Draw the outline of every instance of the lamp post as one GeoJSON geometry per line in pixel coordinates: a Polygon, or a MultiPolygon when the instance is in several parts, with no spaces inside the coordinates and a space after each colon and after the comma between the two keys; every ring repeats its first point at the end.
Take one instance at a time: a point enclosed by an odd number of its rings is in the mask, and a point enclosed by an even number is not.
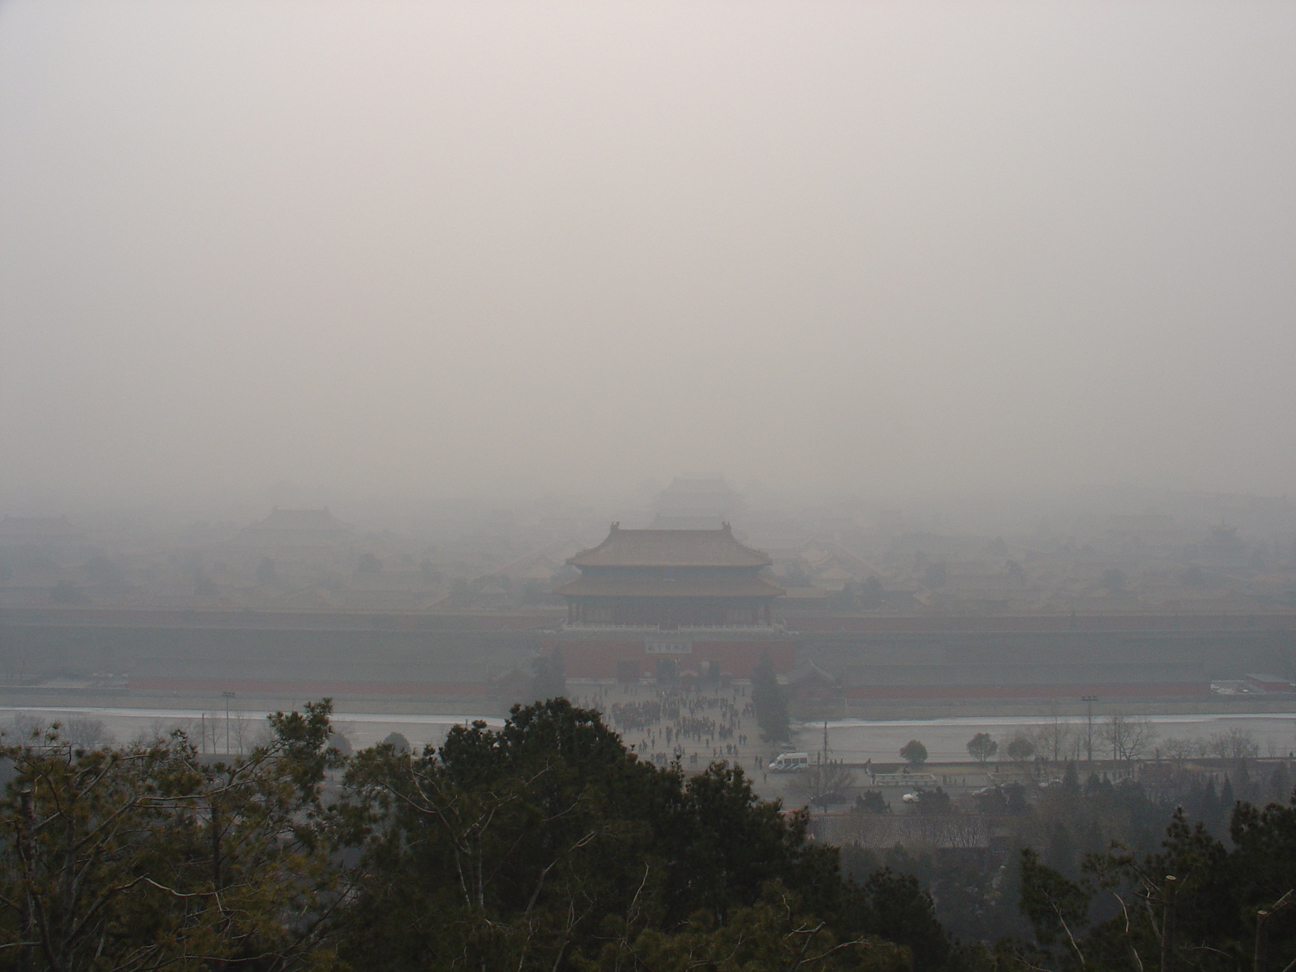
{"type": "Polygon", "coordinates": [[[225,700],[226,716],[227,755],[229,755],[231,750],[230,739],[230,700],[236,696],[236,693],[232,691],[225,691],[221,693],[225,700]]]}
{"type": "Polygon", "coordinates": [[[1293,903],[1293,890],[1288,890],[1270,909],[1262,909],[1257,912],[1256,935],[1253,965],[1254,972],[1267,972],[1267,930],[1265,926],[1266,920],[1293,903]]]}
{"type": "Polygon", "coordinates": [[[1092,736],[1093,714],[1093,704],[1098,701],[1098,697],[1093,695],[1081,696],[1081,701],[1087,703],[1087,721],[1088,725],[1087,734],[1087,758],[1089,763],[1092,764],[1092,736]]]}

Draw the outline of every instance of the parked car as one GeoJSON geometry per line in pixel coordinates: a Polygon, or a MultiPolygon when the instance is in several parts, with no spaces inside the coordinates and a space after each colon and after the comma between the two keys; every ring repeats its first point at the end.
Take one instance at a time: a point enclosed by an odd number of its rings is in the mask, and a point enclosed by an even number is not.
{"type": "Polygon", "coordinates": [[[809,768],[810,760],[808,753],[802,752],[798,753],[781,753],[769,764],[768,769],[773,772],[800,772],[809,768]]]}

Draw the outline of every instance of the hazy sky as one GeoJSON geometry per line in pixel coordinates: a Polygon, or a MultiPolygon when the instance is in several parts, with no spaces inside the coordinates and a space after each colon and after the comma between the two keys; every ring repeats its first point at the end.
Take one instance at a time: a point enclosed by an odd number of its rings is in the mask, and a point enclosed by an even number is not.
{"type": "Polygon", "coordinates": [[[1283,494],[1296,483],[1296,3],[488,3],[300,2],[39,3],[0,6],[0,505],[15,509],[41,493],[118,498],[192,490],[262,490],[280,479],[353,491],[452,493],[621,487],[694,469],[808,489],[1003,488],[1113,482],[1283,494]]]}

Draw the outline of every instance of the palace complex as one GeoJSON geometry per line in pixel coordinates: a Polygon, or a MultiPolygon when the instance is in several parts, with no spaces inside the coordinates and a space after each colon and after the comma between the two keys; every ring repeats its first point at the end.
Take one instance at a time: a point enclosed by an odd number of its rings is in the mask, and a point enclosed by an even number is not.
{"type": "Polygon", "coordinates": [[[739,542],[727,522],[718,529],[623,529],[614,522],[607,538],[598,546],[570,557],[567,562],[581,571],[580,577],[556,591],[567,601],[567,621],[547,639],[546,651],[561,650],[569,676],[635,678],[645,675],[729,675],[745,679],[766,654],[783,670],[791,666],[795,645],[789,633],[771,619],[771,605],[784,591],[761,575],[771,564],[770,557],[739,542]]]}

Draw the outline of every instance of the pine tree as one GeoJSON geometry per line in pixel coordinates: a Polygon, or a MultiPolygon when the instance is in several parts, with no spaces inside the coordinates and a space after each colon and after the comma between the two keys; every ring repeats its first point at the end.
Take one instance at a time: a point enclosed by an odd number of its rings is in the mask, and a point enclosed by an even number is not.
{"type": "Polygon", "coordinates": [[[1080,793],[1080,787],[1077,768],[1074,761],[1067,761],[1066,768],[1062,782],[1063,792],[1072,800],[1078,798],[1080,793]]]}
{"type": "Polygon", "coordinates": [[[1091,819],[1084,836],[1084,851],[1089,854],[1099,854],[1109,849],[1109,842],[1105,840],[1100,825],[1096,819],[1091,819]]]}
{"type": "Polygon", "coordinates": [[[1274,770],[1270,780],[1269,791],[1269,799],[1274,802],[1285,803],[1292,796],[1292,786],[1291,777],[1286,763],[1280,763],[1274,770]]]}
{"type": "Polygon", "coordinates": [[[1220,791],[1218,817],[1214,824],[1215,833],[1224,834],[1228,833],[1229,825],[1236,800],[1230,778],[1226,776],[1220,791]]]}
{"type": "Polygon", "coordinates": [[[752,686],[752,699],[759,728],[766,739],[773,741],[784,741],[790,739],[790,724],[786,693],[779,683],[768,653],[753,671],[752,686]]]}
{"type": "Polygon", "coordinates": [[[1049,839],[1044,856],[1044,861],[1047,866],[1068,877],[1076,876],[1075,859],[1075,846],[1067,827],[1059,820],[1055,825],[1049,839]]]}
{"type": "Polygon", "coordinates": [[[566,697],[565,667],[560,650],[556,648],[549,657],[542,656],[535,659],[534,665],[536,673],[531,684],[531,693],[537,701],[566,697]]]}
{"type": "Polygon", "coordinates": [[[1195,807],[1196,817],[1210,828],[1214,826],[1219,810],[1220,805],[1213,777],[1209,777],[1198,801],[1195,807]]]}

